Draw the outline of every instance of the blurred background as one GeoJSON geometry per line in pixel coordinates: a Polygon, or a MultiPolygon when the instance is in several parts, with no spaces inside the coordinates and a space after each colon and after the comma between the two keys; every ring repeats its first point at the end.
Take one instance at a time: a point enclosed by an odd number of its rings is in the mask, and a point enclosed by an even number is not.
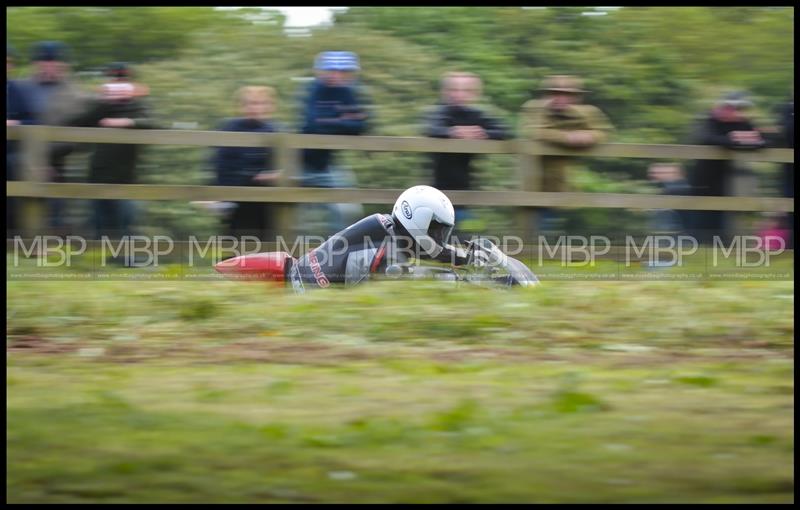
{"type": "MultiPolygon", "coordinates": [[[[604,112],[615,129],[609,141],[660,144],[689,143],[693,123],[729,91],[745,91],[753,102],[750,118],[759,127],[777,134],[780,107],[792,99],[794,74],[793,9],[788,7],[682,8],[655,7],[409,8],[254,8],[177,7],[87,8],[12,7],[7,9],[8,40],[19,53],[11,78],[27,78],[33,71],[29,58],[36,42],[55,39],[66,44],[74,77],[88,91],[106,81],[104,71],[110,62],[125,61],[134,69],[136,81],[148,86],[151,114],[162,128],[216,130],[223,120],[239,114],[233,95],[243,85],[269,85],[277,91],[275,118],[288,132],[300,131],[303,96],[314,76],[313,61],[321,51],[341,49],[355,52],[360,60],[359,80],[372,112],[367,135],[422,136],[425,111],[439,101],[441,75],[450,70],[476,73],[484,84],[480,107],[509,126],[509,136],[518,136],[521,105],[541,96],[539,89],[547,75],[575,75],[583,80],[586,101],[604,112]],[[295,21],[287,22],[286,12],[295,14],[295,21]]],[[[362,188],[403,188],[416,183],[433,183],[428,154],[343,151],[338,162],[362,188]]],[[[137,183],[204,184],[213,183],[212,148],[152,146],[143,151],[137,166],[137,183]]],[[[626,158],[580,158],[570,170],[573,190],[631,193],[652,191],[646,170],[652,161],[626,158]]],[[[142,204],[141,231],[145,234],[186,233],[211,236],[219,231],[219,218],[190,204],[157,201],[142,204]]],[[[621,209],[565,211],[565,229],[643,228],[645,218],[638,212],[621,209]]],[[[495,190],[516,188],[514,155],[490,155],[473,160],[474,189],[495,190]]],[[[760,196],[781,196],[781,176],[778,164],[754,163],[760,196]]],[[[509,227],[511,210],[476,208],[477,228],[509,227]]],[[[69,156],[66,171],[67,182],[85,180],[87,154],[69,156]]],[[[88,214],[79,201],[69,200],[68,211],[79,224],[88,214]]],[[[367,213],[385,209],[367,206],[367,213]]]]}
{"type": "MultiPolygon", "coordinates": [[[[653,281],[670,274],[642,266],[650,278],[622,278],[619,259],[601,260],[617,274],[611,281],[574,278],[584,267],[533,289],[499,291],[429,282],[376,281],[362,286],[296,295],[260,282],[194,281],[186,265],[168,263],[160,274],[114,266],[78,281],[96,262],[85,257],[69,268],[41,268],[30,250],[24,262],[31,274],[7,280],[7,498],[9,502],[132,503],[372,503],[790,503],[794,501],[794,294],[792,253],[737,280],[725,276],[653,281]]],[[[710,111],[745,112],[766,142],[757,147],[786,147],[788,127],[793,127],[794,15],[793,7],[363,7],[309,8],[297,19],[295,8],[133,7],[8,7],[7,11],[8,82],[30,80],[48,62],[66,62],[76,89],[99,98],[127,92],[148,105],[147,124],[165,129],[215,130],[242,112],[236,94],[244,87],[274,87],[274,95],[259,88],[252,96],[275,104],[274,120],[287,132],[301,132],[308,88],[316,81],[321,51],[348,51],[358,55],[358,83],[368,100],[368,135],[426,137],[430,109],[443,101],[443,73],[473,72],[483,84],[475,105],[505,127],[505,139],[523,136],[524,106],[547,91],[577,93],[605,116],[611,142],[701,145],[692,130],[710,111]]],[[[574,157],[568,177],[574,192],[691,194],[686,178],[693,164],[647,159],[574,157]]],[[[430,154],[339,150],[337,160],[348,187],[401,189],[435,180],[430,154]]],[[[149,145],[135,155],[135,183],[205,185],[220,183],[218,152],[214,148],[149,145]]],[[[134,231],[143,235],[211,236],[229,233],[223,213],[204,204],[155,200],[139,202],[134,231]]],[[[638,209],[562,209],[559,228],[568,232],[681,231],[672,221],[638,209]]],[[[519,190],[516,154],[475,156],[472,190],[519,190]]],[[[792,164],[748,162],[747,196],[793,198],[792,164]]],[[[516,212],[509,207],[472,207],[464,230],[501,235],[513,231],[516,212]]],[[[54,217],[91,236],[93,218],[105,214],[88,200],[66,199],[54,217]]],[[[103,167],[91,163],[97,152],[76,149],[63,160],[61,182],[85,182],[103,167]]],[[[299,208],[298,234],[332,234],[325,206],[299,208]]],[[[744,213],[754,227],[778,236],[793,228],[793,216],[744,213]]],[[[690,269],[709,269],[708,252],[699,252],[690,269]]],[[[387,212],[388,206],[365,204],[359,213],[387,212]]],[[[729,170],[705,169],[700,175],[717,176],[729,170]]],[[[265,153],[246,153],[261,166],[265,153]]]]}

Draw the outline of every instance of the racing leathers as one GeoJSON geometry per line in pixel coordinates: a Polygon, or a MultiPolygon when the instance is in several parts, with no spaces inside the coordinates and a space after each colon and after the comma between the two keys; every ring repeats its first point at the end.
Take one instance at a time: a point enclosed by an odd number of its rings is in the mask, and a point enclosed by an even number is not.
{"type": "MultiPolygon", "coordinates": [[[[391,215],[381,214],[374,214],[361,220],[332,236],[318,247],[295,261],[290,260],[285,270],[287,282],[291,284],[296,293],[302,293],[308,288],[325,288],[333,284],[355,285],[367,279],[374,274],[384,274],[388,266],[405,264],[411,258],[431,258],[416,248],[413,238],[391,215]]],[[[441,253],[432,260],[459,265],[468,264],[470,259],[469,251],[445,244],[441,253]]]]}

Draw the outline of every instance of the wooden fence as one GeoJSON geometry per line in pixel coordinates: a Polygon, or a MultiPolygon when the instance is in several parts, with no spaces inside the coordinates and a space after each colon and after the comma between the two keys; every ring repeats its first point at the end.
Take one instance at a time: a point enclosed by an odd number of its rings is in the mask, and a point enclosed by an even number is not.
{"type": "MultiPolygon", "coordinates": [[[[542,156],[641,158],[678,160],[697,159],[725,159],[749,162],[789,163],[794,161],[794,149],[767,149],[745,152],[728,150],[713,146],[635,144],[610,143],[584,150],[569,150],[527,140],[489,141],[456,140],[410,137],[309,135],[286,133],[253,133],[170,130],[128,130],[108,128],[81,128],[46,126],[7,126],[7,140],[21,140],[25,162],[23,180],[7,182],[7,197],[160,200],[216,200],[272,202],[284,204],[280,209],[279,231],[287,233],[292,222],[293,209],[290,204],[342,202],[377,204],[392,204],[402,189],[336,189],[295,187],[300,174],[300,151],[304,149],[495,154],[516,154],[518,163],[517,168],[518,188],[506,191],[446,191],[454,204],[489,206],[513,206],[519,208],[518,225],[528,233],[533,228],[531,211],[537,207],[592,208],[672,209],[794,212],[794,199],[751,196],[721,197],[599,193],[541,192],[542,156]],[[50,141],[85,143],[129,143],[134,144],[232,147],[269,146],[276,151],[278,166],[282,171],[278,187],[239,187],[176,185],[123,185],[76,183],[49,183],[44,175],[43,146],[50,141]]],[[[43,205],[37,200],[25,200],[22,230],[28,234],[40,232],[44,225],[43,205]]]]}

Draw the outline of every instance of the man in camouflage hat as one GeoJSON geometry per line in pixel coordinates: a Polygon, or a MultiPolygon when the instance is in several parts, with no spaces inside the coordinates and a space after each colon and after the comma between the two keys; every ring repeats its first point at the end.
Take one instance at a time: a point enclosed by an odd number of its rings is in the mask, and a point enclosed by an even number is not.
{"type": "MultiPolygon", "coordinates": [[[[587,148],[606,141],[613,127],[607,118],[597,107],[581,103],[586,92],[579,78],[567,75],[553,75],[545,78],[540,89],[545,94],[543,98],[526,102],[522,107],[521,122],[521,133],[531,140],[545,142],[568,148],[587,148]]],[[[569,158],[549,156],[543,158],[544,173],[542,185],[542,191],[567,191],[566,169],[569,158]]]]}
{"type": "MultiPolygon", "coordinates": [[[[540,89],[544,94],[544,98],[528,101],[523,105],[520,120],[520,134],[529,140],[543,142],[567,148],[587,148],[606,141],[613,127],[605,115],[596,107],[582,103],[585,92],[579,78],[567,75],[553,75],[545,78],[540,89]]],[[[568,192],[567,169],[571,158],[560,156],[546,156],[541,158],[542,166],[542,175],[541,190],[548,192],[568,192]]],[[[540,216],[539,229],[550,230],[556,228],[557,218],[549,208],[539,208],[540,216]]]]}

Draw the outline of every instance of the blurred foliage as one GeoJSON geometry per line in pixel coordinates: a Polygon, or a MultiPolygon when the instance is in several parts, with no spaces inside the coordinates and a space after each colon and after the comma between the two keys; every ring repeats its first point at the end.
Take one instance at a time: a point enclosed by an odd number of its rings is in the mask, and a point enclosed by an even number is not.
{"type": "Polygon", "coordinates": [[[284,16],[278,11],[262,13],[260,9],[248,9],[241,11],[220,11],[210,7],[80,7],[7,7],[8,40],[27,57],[37,41],[46,40],[60,40],[69,46],[70,61],[77,69],[82,70],[105,66],[112,61],[144,62],[175,57],[176,53],[189,45],[198,30],[218,29],[240,27],[251,23],[252,15],[269,16],[275,24],[282,25],[284,16]]]}
{"type": "MultiPolygon", "coordinates": [[[[320,51],[336,49],[357,51],[363,68],[361,79],[374,111],[371,135],[418,136],[423,112],[437,100],[441,73],[465,68],[481,75],[485,83],[484,105],[514,127],[519,106],[534,96],[542,78],[550,73],[574,73],[582,76],[591,92],[586,99],[607,112],[617,129],[613,141],[640,143],[681,143],[693,118],[723,91],[741,87],[756,94],[760,123],[772,124],[772,108],[789,97],[793,82],[793,9],[780,7],[596,8],[352,7],[336,16],[334,26],[313,28],[304,38],[285,34],[280,12],[255,8],[222,11],[207,7],[113,7],[7,7],[8,39],[24,56],[36,40],[63,40],[72,47],[74,68],[89,87],[98,84],[97,69],[113,60],[128,60],[136,65],[137,79],[150,85],[153,110],[165,127],[213,129],[226,117],[237,114],[232,97],[238,86],[264,84],[275,86],[281,100],[275,117],[293,132],[298,125],[298,103],[312,76],[313,57],[320,51]]],[[[427,155],[414,153],[358,153],[344,150],[339,161],[354,171],[361,187],[403,188],[412,184],[431,182],[427,155]]],[[[187,184],[210,182],[209,149],[161,146],[145,150],[140,168],[141,182],[187,184]]],[[[575,168],[578,191],[641,192],[646,161],[629,159],[585,159],[575,168]],[[584,168],[595,175],[590,179],[582,178],[584,168]]],[[[144,223],[149,230],[208,234],[219,230],[218,218],[184,203],[149,203],[144,223]]],[[[513,189],[516,185],[516,161],[510,155],[476,157],[477,184],[483,189],[513,189]]],[[[576,224],[583,227],[604,223],[610,214],[589,212],[578,214],[576,224]]],[[[30,72],[23,64],[18,75],[30,72]]]]}
{"type": "Polygon", "coordinates": [[[760,96],[768,106],[786,100],[793,86],[793,9],[789,7],[716,8],[710,7],[629,7],[617,9],[574,7],[553,8],[475,7],[418,8],[404,7],[382,8],[353,7],[336,15],[337,23],[381,30],[432,48],[446,60],[482,75],[487,94],[497,106],[514,113],[524,101],[533,97],[542,78],[549,74],[576,74],[582,76],[591,92],[587,99],[607,112],[620,132],[618,140],[654,143],[674,143],[685,129],[687,119],[696,112],[698,100],[714,99],[717,90],[740,86],[760,96]]]}

